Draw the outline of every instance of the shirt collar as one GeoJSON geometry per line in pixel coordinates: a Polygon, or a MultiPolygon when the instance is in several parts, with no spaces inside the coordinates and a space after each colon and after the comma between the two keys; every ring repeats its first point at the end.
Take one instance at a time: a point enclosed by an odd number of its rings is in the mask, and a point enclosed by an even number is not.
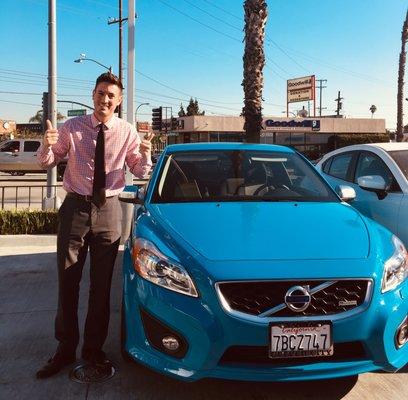
{"type": "MultiPolygon", "coordinates": [[[[114,114],[107,122],[103,124],[103,125],[107,127],[107,129],[112,129],[116,120],[116,116],[114,114]]],[[[95,116],[92,112],[91,117],[91,123],[93,128],[94,128],[98,127],[101,123],[95,116]]]]}

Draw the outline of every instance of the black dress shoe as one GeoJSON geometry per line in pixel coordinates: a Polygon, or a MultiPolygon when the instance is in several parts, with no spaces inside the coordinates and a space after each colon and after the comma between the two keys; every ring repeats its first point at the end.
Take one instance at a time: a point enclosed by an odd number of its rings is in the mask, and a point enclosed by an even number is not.
{"type": "Polygon", "coordinates": [[[75,362],[76,358],[74,354],[68,355],[64,355],[57,352],[53,357],[49,359],[47,363],[41,369],[37,371],[36,376],[37,379],[44,379],[56,374],[63,368],[75,362]]]}

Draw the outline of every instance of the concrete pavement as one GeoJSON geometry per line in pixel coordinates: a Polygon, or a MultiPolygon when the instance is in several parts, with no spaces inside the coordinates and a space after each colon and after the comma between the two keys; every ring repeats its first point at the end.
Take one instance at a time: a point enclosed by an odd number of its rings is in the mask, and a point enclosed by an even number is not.
{"type": "MultiPolygon", "coordinates": [[[[25,235],[21,236],[0,236],[0,399],[14,400],[33,399],[104,399],[109,400],[130,399],[153,400],[160,399],[195,400],[202,399],[267,400],[340,399],[363,400],[367,399],[404,400],[408,399],[408,367],[396,374],[376,373],[338,380],[297,383],[266,383],[234,382],[218,380],[205,380],[194,383],[183,383],[160,375],[135,363],[127,364],[121,360],[119,348],[121,283],[120,279],[122,251],[118,258],[113,279],[110,329],[105,350],[117,369],[116,375],[108,382],[97,384],[80,384],[69,381],[67,368],[56,376],[42,381],[35,380],[35,372],[55,350],[56,343],[53,337],[53,321],[56,310],[57,292],[57,276],[55,266],[55,235],[36,236],[25,235]]],[[[86,311],[88,286],[88,261],[84,270],[79,313],[82,327],[86,311]]]]}

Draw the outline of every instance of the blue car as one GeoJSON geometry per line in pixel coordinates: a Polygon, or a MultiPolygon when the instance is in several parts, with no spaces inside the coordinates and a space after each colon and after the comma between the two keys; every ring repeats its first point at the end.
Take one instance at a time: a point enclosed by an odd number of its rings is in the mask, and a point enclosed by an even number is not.
{"type": "Polygon", "coordinates": [[[402,242],[387,229],[361,214],[346,202],[356,196],[353,188],[341,186],[337,194],[305,158],[292,149],[280,146],[234,143],[200,143],[168,146],[160,158],[147,187],[128,187],[120,197],[122,201],[136,204],[131,234],[125,246],[123,265],[122,348],[124,356],[137,361],[161,373],[187,381],[209,378],[262,381],[292,381],[341,377],[376,370],[397,371],[408,362],[408,255],[402,242]]]}

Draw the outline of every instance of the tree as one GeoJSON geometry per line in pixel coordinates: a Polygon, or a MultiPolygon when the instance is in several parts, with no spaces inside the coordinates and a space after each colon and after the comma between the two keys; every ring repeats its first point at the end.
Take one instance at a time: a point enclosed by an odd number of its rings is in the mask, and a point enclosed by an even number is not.
{"type": "Polygon", "coordinates": [[[182,102],[180,105],[180,109],[178,113],[179,118],[180,117],[182,117],[186,116],[186,112],[185,111],[182,102]]]}
{"type": "MultiPolygon", "coordinates": [[[[39,110],[34,116],[29,119],[29,123],[35,122],[39,123],[42,123],[43,119],[43,110],[39,110]]],[[[66,117],[60,113],[58,111],[57,116],[57,121],[61,121],[65,119],[66,117]]]]}
{"type": "Polygon", "coordinates": [[[190,98],[189,104],[186,109],[186,114],[184,114],[188,116],[197,115],[205,115],[205,111],[200,111],[199,109],[199,105],[197,99],[193,100],[193,98],[190,98]]]}
{"type": "Polygon", "coordinates": [[[406,53],[405,46],[408,40],[408,11],[407,9],[406,17],[403,26],[401,36],[401,50],[399,58],[398,86],[397,101],[397,127],[396,131],[397,135],[397,142],[401,142],[403,139],[403,96],[404,76],[406,60],[406,53]]]}
{"type": "Polygon", "coordinates": [[[246,141],[252,143],[259,143],[262,126],[262,101],[263,79],[263,69],[265,62],[264,48],[263,48],[265,33],[265,26],[267,18],[267,3],[263,0],[245,0],[244,7],[245,19],[245,25],[244,29],[245,35],[245,47],[243,59],[243,80],[242,84],[244,91],[244,100],[243,115],[245,119],[244,128],[246,135],[246,141]]]}

